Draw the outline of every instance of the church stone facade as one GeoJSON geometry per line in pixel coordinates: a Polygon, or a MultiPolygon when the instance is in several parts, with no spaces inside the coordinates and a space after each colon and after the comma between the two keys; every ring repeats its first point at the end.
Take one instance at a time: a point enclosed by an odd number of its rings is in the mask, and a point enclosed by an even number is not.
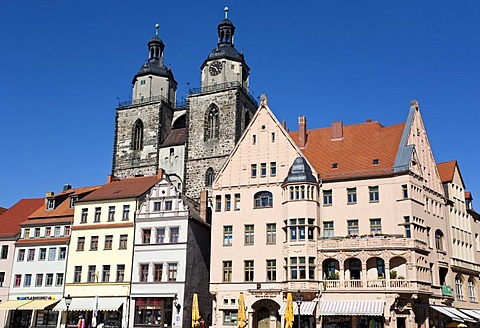
{"type": "Polygon", "coordinates": [[[233,43],[235,27],[228,17],[228,8],[225,8],[225,17],[217,27],[218,39],[217,45],[209,54],[201,66],[201,84],[199,88],[190,90],[186,104],[176,104],[177,84],[170,69],[164,66],[164,43],[158,36],[158,25],[156,35],[148,42],[149,60],[142,65],[133,79],[132,100],[120,104],[116,110],[114,150],[113,155],[112,175],[117,178],[156,175],[159,169],[163,169],[172,182],[189,197],[198,201],[202,190],[209,190],[213,181],[255,112],[258,104],[248,91],[250,69],[246,63],[243,54],[236,50],[233,43]]]}

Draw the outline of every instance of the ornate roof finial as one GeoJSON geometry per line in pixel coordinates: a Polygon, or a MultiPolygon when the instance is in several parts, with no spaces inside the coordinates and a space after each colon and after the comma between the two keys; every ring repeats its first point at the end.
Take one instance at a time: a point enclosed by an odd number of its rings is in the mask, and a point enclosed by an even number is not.
{"type": "Polygon", "coordinates": [[[155,25],[155,31],[156,29],[155,35],[158,36],[159,32],[159,28],[160,26],[157,22],[155,25]]]}
{"type": "Polygon", "coordinates": [[[224,8],[225,14],[225,19],[228,19],[228,14],[229,8],[227,7],[224,8]]]}

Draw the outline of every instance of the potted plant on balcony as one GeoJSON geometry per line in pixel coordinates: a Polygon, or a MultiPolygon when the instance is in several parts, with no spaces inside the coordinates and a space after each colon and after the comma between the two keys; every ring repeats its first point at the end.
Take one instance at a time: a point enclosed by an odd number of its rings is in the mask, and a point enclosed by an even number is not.
{"type": "Polygon", "coordinates": [[[397,271],[393,269],[391,270],[390,271],[390,278],[393,279],[397,279],[397,271]]]}
{"type": "Polygon", "coordinates": [[[339,273],[337,272],[330,272],[327,278],[327,280],[339,280],[339,273]]]}

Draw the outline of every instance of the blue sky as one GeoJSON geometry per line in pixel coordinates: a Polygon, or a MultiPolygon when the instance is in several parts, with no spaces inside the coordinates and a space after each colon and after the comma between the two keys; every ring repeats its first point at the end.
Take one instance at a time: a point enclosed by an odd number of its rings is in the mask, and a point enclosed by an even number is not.
{"type": "Polygon", "coordinates": [[[166,45],[165,61],[172,69],[179,86],[177,98],[186,97],[188,82],[193,87],[199,87],[201,64],[216,43],[216,26],[223,18],[223,6],[230,6],[229,17],[236,26],[235,46],[244,53],[251,70],[250,89],[256,98],[266,92],[270,106],[279,120],[285,119],[290,130],[297,130],[297,115],[306,115],[308,128],[329,126],[332,121],[343,120],[344,124],[364,122],[368,118],[388,125],[405,121],[411,99],[418,100],[437,163],[457,158],[468,190],[480,198],[479,171],[475,162],[480,143],[476,133],[480,119],[480,42],[480,2],[475,0],[453,1],[344,1],[340,0],[316,1],[145,1],[4,0],[0,2],[0,97],[0,150],[0,206],[9,207],[21,198],[43,197],[46,191],[59,192],[66,182],[76,187],[103,184],[111,170],[115,108],[119,100],[129,100],[132,78],[147,57],[147,42],[154,34],[154,23],[160,23],[160,36],[166,45]]]}

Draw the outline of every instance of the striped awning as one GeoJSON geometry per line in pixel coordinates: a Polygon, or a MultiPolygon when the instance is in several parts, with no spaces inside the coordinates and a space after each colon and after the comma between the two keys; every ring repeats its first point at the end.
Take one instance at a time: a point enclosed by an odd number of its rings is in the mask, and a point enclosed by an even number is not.
{"type": "MultiPolygon", "coordinates": [[[[314,313],[317,303],[316,301],[305,301],[301,303],[300,308],[300,314],[303,315],[311,315],[314,313]]],[[[280,315],[286,314],[285,313],[286,307],[286,303],[285,301],[278,311],[280,315]]],[[[293,302],[293,311],[296,316],[298,313],[298,307],[296,302],[293,302]]]]}
{"type": "MultiPolygon", "coordinates": [[[[125,298],[117,297],[98,297],[98,310],[103,311],[117,311],[124,302],[125,298]]],[[[91,297],[92,298],[73,298],[70,306],[68,311],[93,311],[95,303],[95,298],[91,297]]],[[[66,306],[63,298],[53,309],[55,311],[62,311],[66,310],[66,306]]]]}
{"type": "Polygon", "coordinates": [[[458,309],[462,312],[478,320],[480,320],[480,310],[468,309],[458,309]]]}
{"type": "Polygon", "coordinates": [[[451,318],[455,321],[464,322],[464,321],[462,318],[448,310],[449,308],[450,307],[442,306],[431,305],[431,308],[451,318]]]}
{"type": "Polygon", "coordinates": [[[12,300],[1,303],[0,304],[0,310],[15,310],[21,306],[26,304],[32,302],[31,300],[12,300]]]}
{"type": "Polygon", "coordinates": [[[354,315],[377,316],[383,316],[384,310],[385,302],[380,300],[373,301],[320,301],[320,311],[319,315],[328,316],[347,316],[354,315]]]}
{"type": "Polygon", "coordinates": [[[59,302],[58,300],[34,300],[30,302],[17,308],[19,310],[37,310],[44,309],[55,304],[59,302]]]}

